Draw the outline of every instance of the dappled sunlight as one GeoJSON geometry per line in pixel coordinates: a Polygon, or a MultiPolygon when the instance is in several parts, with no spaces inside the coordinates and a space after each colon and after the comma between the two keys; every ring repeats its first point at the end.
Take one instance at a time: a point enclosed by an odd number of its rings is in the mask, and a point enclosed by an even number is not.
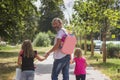
{"type": "Polygon", "coordinates": [[[52,64],[39,64],[35,65],[37,66],[35,70],[37,71],[34,73],[39,74],[47,74],[52,72],[52,64]]]}
{"type": "Polygon", "coordinates": [[[10,62],[12,63],[9,62],[7,63],[0,63],[0,79],[5,80],[13,80],[13,78],[15,74],[15,70],[17,66],[15,62],[10,62]]]}

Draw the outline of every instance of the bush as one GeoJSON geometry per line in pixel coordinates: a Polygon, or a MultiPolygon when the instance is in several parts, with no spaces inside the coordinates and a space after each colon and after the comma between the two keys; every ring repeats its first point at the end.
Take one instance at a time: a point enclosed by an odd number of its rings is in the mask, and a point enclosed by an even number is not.
{"type": "Polygon", "coordinates": [[[116,44],[111,43],[107,44],[107,56],[112,58],[113,57],[120,57],[120,44],[116,44]]]}
{"type": "Polygon", "coordinates": [[[55,44],[54,43],[55,34],[50,31],[48,31],[47,34],[48,34],[51,41],[51,45],[55,44]]]}
{"type": "Polygon", "coordinates": [[[33,45],[39,47],[39,46],[44,47],[50,46],[51,42],[51,41],[48,34],[43,32],[40,32],[36,37],[33,42],[33,45]]]}

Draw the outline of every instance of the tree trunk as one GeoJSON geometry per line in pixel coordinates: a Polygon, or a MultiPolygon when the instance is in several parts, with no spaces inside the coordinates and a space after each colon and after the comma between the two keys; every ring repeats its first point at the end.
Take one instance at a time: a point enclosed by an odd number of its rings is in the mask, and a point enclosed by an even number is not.
{"type": "Polygon", "coordinates": [[[84,36],[85,43],[84,44],[84,53],[86,56],[87,48],[87,44],[86,33],[84,36]]]}
{"type": "Polygon", "coordinates": [[[0,37],[0,43],[1,41],[1,35],[0,37]]]}
{"type": "Polygon", "coordinates": [[[94,55],[94,48],[93,37],[93,33],[91,31],[91,57],[95,56],[94,55]]]}
{"type": "Polygon", "coordinates": [[[82,48],[82,36],[80,36],[80,48],[82,48]]]}
{"type": "Polygon", "coordinates": [[[108,25],[107,19],[105,18],[104,26],[103,33],[103,42],[102,46],[103,52],[103,62],[106,63],[107,52],[106,49],[106,34],[109,26],[108,25]]]}
{"type": "Polygon", "coordinates": [[[103,62],[107,63],[106,62],[106,54],[107,56],[106,47],[106,32],[104,32],[103,35],[103,42],[102,46],[103,54],[103,62]]]}

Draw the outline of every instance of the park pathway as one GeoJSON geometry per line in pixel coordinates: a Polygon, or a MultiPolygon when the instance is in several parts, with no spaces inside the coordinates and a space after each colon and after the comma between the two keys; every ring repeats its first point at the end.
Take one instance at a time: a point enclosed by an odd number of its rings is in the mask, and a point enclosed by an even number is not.
{"type": "MultiPolygon", "coordinates": [[[[51,73],[53,61],[53,55],[51,54],[45,61],[39,62],[38,61],[36,62],[35,63],[36,68],[35,73],[35,80],[51,80],[51,73]]],[[[87,67],[87,71],[86,80],[110,80],[110,79],[99,71],[94,69],[93,67],[87,67]]],[[[75,80],[75,77],[73,73],[74,69],[74,64],[71,64],[70,67],[70,73],[69,71],[70,76],[70,80],[75,80]]],[[[62,76],[60,73],[59,78],[59,80],[62,80],[62,76]]]]}

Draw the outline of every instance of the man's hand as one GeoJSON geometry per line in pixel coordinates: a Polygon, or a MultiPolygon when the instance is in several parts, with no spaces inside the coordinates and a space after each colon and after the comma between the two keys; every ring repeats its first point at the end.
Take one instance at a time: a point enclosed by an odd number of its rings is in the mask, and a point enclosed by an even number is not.
{"type": "Polygon", "coordinates": [[[48,57],[50,53],[46,52],[48,53],[45,53],[44,57],[47,58],[48,57]]]}

